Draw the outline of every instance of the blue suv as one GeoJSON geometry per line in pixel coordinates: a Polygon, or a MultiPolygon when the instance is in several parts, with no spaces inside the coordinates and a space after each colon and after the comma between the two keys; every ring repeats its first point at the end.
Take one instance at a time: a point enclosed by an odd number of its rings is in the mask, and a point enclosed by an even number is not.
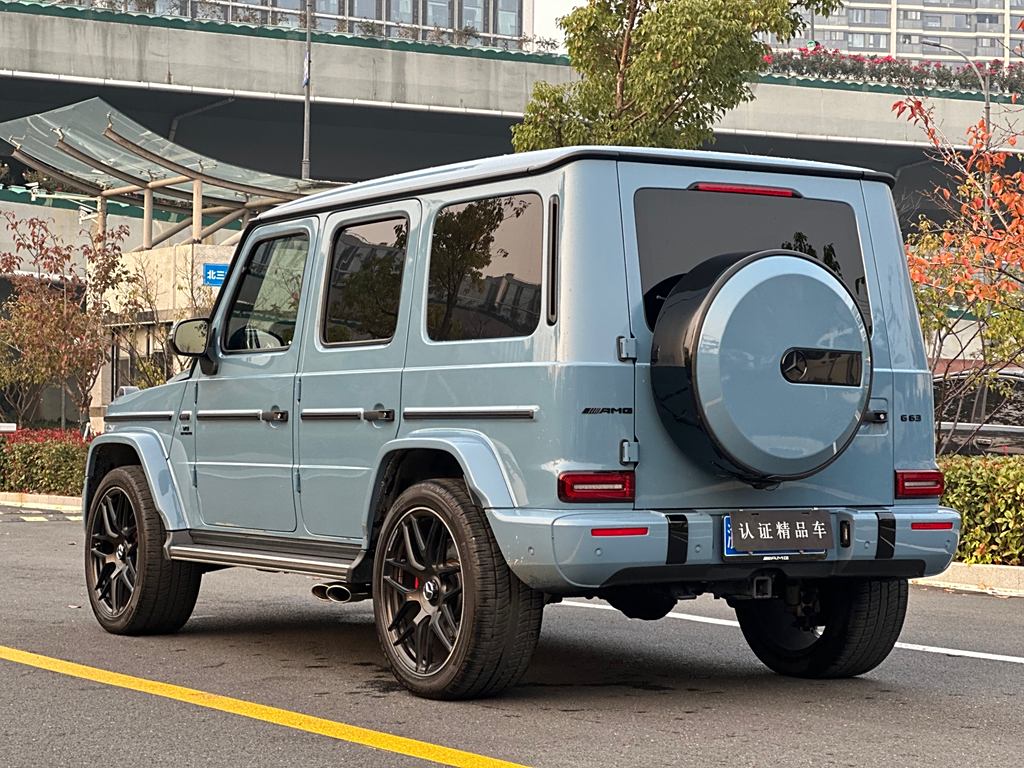
{"type": "Polygon", "coordinates": [[[732,605],[754,654],[778,673],[813,678],[856,676],[878,666],[896,643],[906,611],[908,579],[944,571],[957,548],[958,514],[939,505],[944,483],[934,456],[931,382],[887,176],[858,168],[715,153],[581,147],[484,160],[358,184],[295,201],[260,216],[247,227],[212,315],[177,324],[172,345],[194,365],[162,386],[125,395],[109,406],[105,433],[92,443],[85,489],[87,582],[94,612],[105,630],[126,635],[176,631],[189,619],[205,570],[236,566],[320,575],[314,595],[341,602],[372,598],[380,646],[397,679],[417,695],[448,699],[492,695],[520,679],[536,646],[544,605],[568,596],[599,597],[635,619],[659,620],[679,601],[708,592],[732,605]]]}

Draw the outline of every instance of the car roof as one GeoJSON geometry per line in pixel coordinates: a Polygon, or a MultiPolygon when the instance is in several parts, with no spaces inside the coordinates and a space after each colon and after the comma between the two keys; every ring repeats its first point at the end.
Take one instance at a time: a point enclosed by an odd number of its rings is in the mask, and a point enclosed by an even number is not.
{"type": "Polygon", "coordinates": [[[320,211],[406,196],[433,190],[456,188],[473,184],[539,174],[578,160],[595,159],[672,164],[712,168],[795,174],[880,181],[892,186],[895,182],[892,176],[859,167],[785,158],[719,152],[628,147],[579,146],[505,155],[424,169],[357,183],[311,195],[279,206],[259,216],[258,221],[288,218],[320,211]]]}

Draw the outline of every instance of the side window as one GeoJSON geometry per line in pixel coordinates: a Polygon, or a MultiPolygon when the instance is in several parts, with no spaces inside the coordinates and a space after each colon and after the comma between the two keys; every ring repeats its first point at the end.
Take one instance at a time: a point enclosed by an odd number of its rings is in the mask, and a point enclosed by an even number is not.
{"type": "Polygon", "coordinates": [[[538,194],[521,194],[486,199],[444,207],[438,212],[434,225],[429,268],[427,330],[429,338],[436,341],[455,341],[529,336],[537,328],[541,306],[541,277],[543,266],[543,202],[538,194]]]}
{"type": "Polygon", "coordinates": [[[309,248],[309,240],[306,234],[297,234],[284,237],[262,241],[251,251],[245,264],[241,281],[230,306],[224,347],[228,351],[261,350],[269,351],[289,348],[293,340],[301,293],[304,267],[309,248]]]}
{"type": "Polygon", "coordinates": [[[321,340],[326,344],[359,343],[391,340],[397,325],[408,232],[408,221],[402,217],[355,225],[342,229],[335,238],[328,275],[321,340]]]}

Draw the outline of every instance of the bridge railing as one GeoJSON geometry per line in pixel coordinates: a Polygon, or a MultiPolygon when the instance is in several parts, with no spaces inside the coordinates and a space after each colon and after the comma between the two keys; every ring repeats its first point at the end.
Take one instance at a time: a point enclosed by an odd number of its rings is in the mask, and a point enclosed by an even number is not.
{"type": "MultiPolygon", "coordinates": [[[[56,0],[34,0],[41,3],[92,8],[106,10],[264,26],[306,29],[305,0],[56,0]]],[[[520,35],[478,29],[472,25],[460,27],[442,27],[417,23],[413,21],[399,21],[345,14],[346,0],[314,0],[313,29],[323,32],[337,32],[366,37],[391,38],[460,45],[493,47],[509,50],[530,50],[538,47],[537,41],[520,35]]],[[[542,40],[539,47],[547,47],[542,40]]]]}

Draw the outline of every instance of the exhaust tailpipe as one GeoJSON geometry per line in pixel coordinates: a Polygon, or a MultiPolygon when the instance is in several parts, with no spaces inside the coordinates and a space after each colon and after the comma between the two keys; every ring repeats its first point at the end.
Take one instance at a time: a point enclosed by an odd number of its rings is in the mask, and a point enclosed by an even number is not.
{"type": "Polygon", "coordinates": [[[369,599],[371,595],[367,592],[357,589],[350,588],[348,585],[338,582],[318,584],[312,588],[312,594],[318,599],[330,602],[343,603],[349,603],[369,599]]]}

